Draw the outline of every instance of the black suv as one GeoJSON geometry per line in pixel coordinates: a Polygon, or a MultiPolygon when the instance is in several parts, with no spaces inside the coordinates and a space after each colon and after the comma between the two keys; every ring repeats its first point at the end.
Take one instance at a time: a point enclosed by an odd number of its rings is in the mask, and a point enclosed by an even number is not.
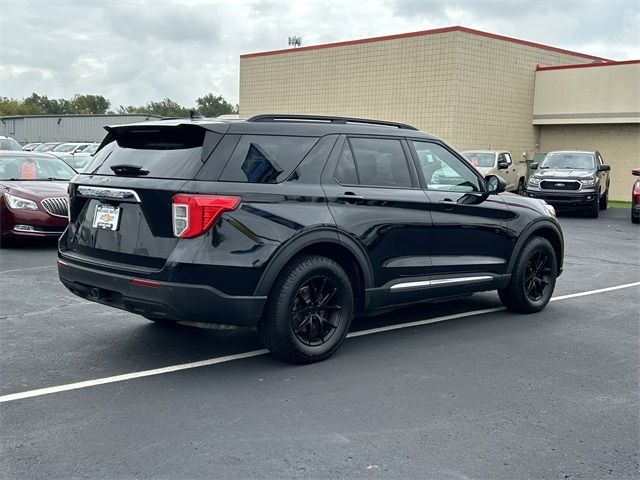
{"type": "Polygon", "coordinates": [[[540,164],[534,162],[530,168],[535,172],[529,179],[527,186],[527,196],[544,200],[559,210],[579,209],[584,211],[589,218],[598,218],[600,210],[607,210],[608,204],[610,177],[610,166],[605,164],[599,151],[554,151],[548,153],[540,164]]]}
{"type": "Polygon", "coordinates": [[[81,297],[135,313],[157,322],[197,322],[256,327],[264,344],[277,356],[300,364],[324,359],[336,351],[345,337],[354,316],[407,304],[497,289],[503,303],[514,312],[534,312],[546,307],[563,264],[563,237],[552,207],[545,202],[502,192],[506,184],[497,176],[482,177],[461,155],[438,138],[404,124],[352,118],[284,115],[260,115],[244,121],[169,120],[111,127],[90,165],[70,183],[70,223],[59,244],[59,277],[67,288],[81,297]]]}

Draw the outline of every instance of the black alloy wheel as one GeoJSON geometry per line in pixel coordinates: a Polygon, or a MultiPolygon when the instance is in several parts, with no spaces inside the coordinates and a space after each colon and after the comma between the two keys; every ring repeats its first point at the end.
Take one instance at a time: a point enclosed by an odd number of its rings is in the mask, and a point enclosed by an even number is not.
{"type": "Polygon", "coordinates": [[[308,346],[317,346],[326,343],[334,333],[339,325],[342,314],[342,307],[335,303],[338,288],[332,280],[325,276],[317,276],[310,279],[300,287],[295,297],[291,315],[293,331],[296,337],[304,344],[308,346]]]}
{"type": "Polygon", "coordinates": [[[551,269],[550,262],[550,257],[545,251],[539,250],[534,253],[530,258],[526,267],[526,271],[523,278],[526,294],[530,300],[536,302],[543,298],[545,294],[545,289],[549,286],[550,282],[551,269]]]}
{"type": "Polygon", "coordinates": [[[519,254],[512,272],[509,284],[505,288],[497,290],[503,305],[512,311],[522,313],[533,313],[542,310],[551,299],[555,286],[558,268],[556,252],[548,239],[534,236],[527,240],[519,254]]]}
{"type": "Polygon", "coordinates": [[[315,255],[300,255],[292,260],[281,272],[272,288],[258,329],[258,333],[263,343],[274,356],[295,363],[306,364],[326,359],[338,349],[346,337],[354,312],[354,298],[351,280],[343,268],[331,258],[315,255]]]}

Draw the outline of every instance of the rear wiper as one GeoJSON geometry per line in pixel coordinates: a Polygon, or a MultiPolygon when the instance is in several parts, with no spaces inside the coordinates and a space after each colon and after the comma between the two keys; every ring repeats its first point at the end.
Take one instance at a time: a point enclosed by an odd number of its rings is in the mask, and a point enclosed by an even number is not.
{"type": "Polygon", "coordinates": [[[116,175],[129,176],[141,176],[149,174],[149,171],[145,169],[141,166],[128,164],[119,164],[110,166],[110,168],[116,175]]]}

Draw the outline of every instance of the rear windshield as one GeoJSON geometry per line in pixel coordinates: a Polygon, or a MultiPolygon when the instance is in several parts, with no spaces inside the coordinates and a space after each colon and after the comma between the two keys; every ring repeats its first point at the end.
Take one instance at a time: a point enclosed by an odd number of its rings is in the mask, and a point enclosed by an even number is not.
{"type": "Polygon", "coordinates": [[[6,138],[4,139],[0,139],[0,150],[18,151],[22,151],[23,149],[21,145],[15,140],[11,138],[6,138]]]}
{"type": "Polygon", "coordinates": [[[495,154],[491,153],[468,152],[464,152],[463,155],[473,166],[480,167],[493,167],[495,160],[495,154]]]}
{"type": "Polygon", "coordinates": [[[192,179],[203,164],[202,154],[203,145],[207,131],[201,127],[189,126],[180,126],[132,129],[121,131],[116,130],[115,139],[106,145],[96,153],[88,166],[84,168],[84,173],[93,173],[103,175],[115,175],[111,167],[121,165],[130,165],[139,167],[149,172],[144,177],[186,179],[192,179]]]}

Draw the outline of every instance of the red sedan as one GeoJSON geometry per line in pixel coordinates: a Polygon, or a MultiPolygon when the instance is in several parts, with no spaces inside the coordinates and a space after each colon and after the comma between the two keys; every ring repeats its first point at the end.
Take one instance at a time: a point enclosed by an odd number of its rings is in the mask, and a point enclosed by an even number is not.
{"type": "MultiPolygon", "coordinates": [[[[640,223],[640,178],[633,183],[632,193],[632,199],[631,218],[633,223],[640,223]]],[[[632,170],[632,175],[640,177],[640,168],[636,168],[632,170]]]]}
{"type": "Polygon", "coordinates": [[[0,246],[6,245],[9,241],[21,238],[58,237],[62,234],[68,223],[68,200],[67,191],[68,181],[77,173],[60,159],[51,155],[31,152],[0,151],[0,246]]]}

